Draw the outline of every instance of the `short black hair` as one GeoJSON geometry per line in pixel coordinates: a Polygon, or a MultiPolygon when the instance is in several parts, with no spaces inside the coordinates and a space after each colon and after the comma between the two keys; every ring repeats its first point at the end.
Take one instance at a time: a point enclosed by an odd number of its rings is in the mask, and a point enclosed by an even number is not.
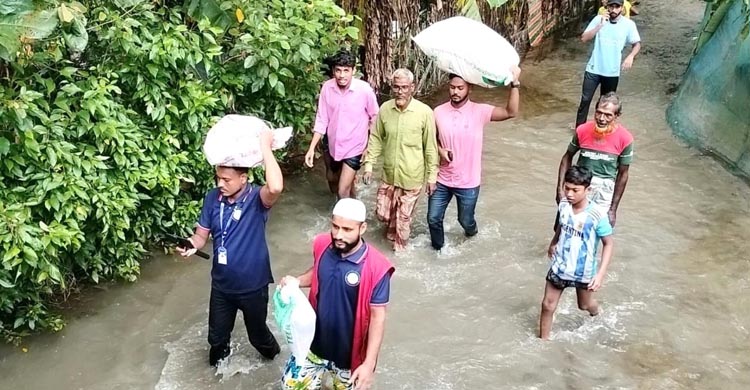
{"type": "Polygon", "coordinates": [[[249,174],[249,168],[245,167],[224,166],[219,166],[222,168],[226,168],[231,169],[233,170],[239,174],[249,174]]]}
{"type": "Polygon", "coordinates": [[[461,78],[463,81],[463,78],[457,74],[453,73],[449,73],[448,78],[448,80],[452,80],[454,78],[461,78]]]}
{"type": "Polygon", "coordinates": [[[582,185],[587,188],[590,186],[593,174],[591,170],[585,167],[581,166],[572,166],[566,171],[564,179],[565,183],[569,183],[575,185],[582,185]]]}
{"type": "Polygon", "coordinates": [[[345,67],[349,67],[354,68],[356,64],[356,57],[350,52],[344,49],[340,49],[334,56],[330,57],[330,61],[328,64],[332,71],[336,66],[345,67]]]}

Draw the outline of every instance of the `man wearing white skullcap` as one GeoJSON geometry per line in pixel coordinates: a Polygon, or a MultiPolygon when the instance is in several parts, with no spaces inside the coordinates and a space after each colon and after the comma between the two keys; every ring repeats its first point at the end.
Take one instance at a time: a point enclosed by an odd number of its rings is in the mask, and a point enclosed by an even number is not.
{"type": "Polygon", "coordinates": [[[332,213],[335,216],[361,223],[366,221],[366,208],[363,202],[352,198],[343,198],[336,203],[332,213]]]}
{"type": "MultiPolygon", "coordinates": [[[[367,227],[365,206],[361,201],[351,198],[345,198],[338,201],[332,213],[330,234],[318,234],[313,243],[314,262],[312,267],[298,278],[300,287],[310,287],[309,300],[317,315],[315,334],[307,359],[298,362],[292,355],[287,364],[282,380],[282,388],[289,390],[296,389],[321,390],[323,372],[329,371],[334,379],[334,389],[369,389],[373,381],[375,367],[383,337],[385,318],[385,308],[389,301],[390,279],[395,269],[382,253],[361,238],[367,227]]],[[[287,276],[280,281],[282,286],[293,277],[287,276]]]]}

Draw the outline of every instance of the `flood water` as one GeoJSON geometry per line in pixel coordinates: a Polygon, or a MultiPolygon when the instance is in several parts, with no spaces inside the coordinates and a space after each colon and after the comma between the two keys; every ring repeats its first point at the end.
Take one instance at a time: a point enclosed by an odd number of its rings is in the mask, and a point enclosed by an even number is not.
{"type": "MultiPolygon", "coordinates": [[[[572,134],[568,127],[574,120],[588,47],[573,39],[560,44],[542,60],[523,63],[522,117],[486,128],[483,183],[477,211],[481,234],[468,240],[463,237],[453,204],[446,217],[447,246],[439,256],[430,247],[426,219],[426,199],[421,200],[408,250],[392,257],[397,269],[393,282],[386,329],[375,385],[376,390],[576,389],[750,389],[750,228],[750,197],[747,185],[709,158],[675,140],[665,120],[668,93],[684,69],[703,6],[696,0],[644,1],[638,22],[645,49],[632,70],[622,77],[619,90],[625,101],[622,121],[636,137],[636,156],[617,220],[614,258],[604,287],[598,294],[604,312],[592,319],[577,309],[572,291],[565,293],[555,318],[551,342],[536,339],[540,304],[548,262],[545,256],[555,212],[554,193],[558,163],[572,134]]],[[[85,294],[78,310],[68,315],[69,324],[62,333],[32,337],[20,348],[0,346],[0,389],[277,389],[288,347],[276,361],[264,363],[248,343],[240,318],[234,332],[235,351],[228,365],[217,370],[207,367],[206,323],[209,286],[209,263],[196,258],[185,261],[169,256],[158,256],[143,267],[142,277],[136,284],[111,286],[85,294]]],[[[327,229],[328,214],[333,200],[318,169],[316,173],[287,179],[287,191],[272,213],[268,233],[275,278],[302,272],[311,265],[311,238],[327,229]]],[[[474,100],[502,104],[506,90],[475,91],[474,100]]],[[[382,228],[369,213],[373,228],[366,238],[383,249],[382,228]]],[[[374,206],[375,185],[360,189],[364,202],[374,206]]],[[[444,93],[432,100],[444,101],[444,93]]]]}

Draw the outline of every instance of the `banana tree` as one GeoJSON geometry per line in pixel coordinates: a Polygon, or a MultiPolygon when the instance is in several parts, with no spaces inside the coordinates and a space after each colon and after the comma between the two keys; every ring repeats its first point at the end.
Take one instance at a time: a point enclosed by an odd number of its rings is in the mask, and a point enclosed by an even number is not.
{"type": "MultiPolygon", "coordinates": [[[[462,15],[472,19],[482,21],[478,0],[456,0],[456,4],[461,11],[462,15]]],[[[506,3],[509,0],[485,0],[488,5],[493,8],[499,7],[506,3]]]]}

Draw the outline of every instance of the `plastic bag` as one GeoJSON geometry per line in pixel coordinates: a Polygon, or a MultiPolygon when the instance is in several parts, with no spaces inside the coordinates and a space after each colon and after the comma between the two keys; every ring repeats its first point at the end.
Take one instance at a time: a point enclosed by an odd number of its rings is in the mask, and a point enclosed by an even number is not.
{"type": "Polygon", "coordinates": [[[315,334],[316,318],[316,314],[305,295],[299,287],[299,283],[296,279],[292,279],[283,287],[277,287],[273,297],[274,307],[274,315],[276,322],[291,350],[294,357],[297,362],[301,362],[305,361],[310,349],[315,334]]]}
{"type": "MultiPolygon", "coordinates": [[[[209,130],[203,147],[204,153],[209,163],[214,166],[222,166],[251,168],[260,165],[263,160],[260,145],[260,132],[270,129],[264,121],[254,116],[234,115],[226,115],[209,130]]],[[[292,127],[273,129],[274,134],[272,146],[273,150],[283,148],[292,135],[292,127]]]]}
{"type": "Polygon", "coordinates": [[[510,43],[498,33],[482,23],[462,16],[458,16],[443,20],[433,24],[412,38],[421,50],[429,57],[435,61],[437,66],[445,72],[457,74],[470,83],[489,88],[502,85],[509,85],[512,81],[512,67],[519,64],[520,60],[518,53],[510,43]]]}

